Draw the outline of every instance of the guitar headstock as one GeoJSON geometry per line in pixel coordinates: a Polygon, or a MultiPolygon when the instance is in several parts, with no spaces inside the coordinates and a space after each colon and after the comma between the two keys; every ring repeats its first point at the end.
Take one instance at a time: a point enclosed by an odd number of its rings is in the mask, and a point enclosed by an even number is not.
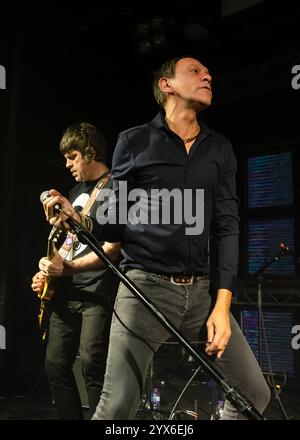
{"type": "Polygon", "coordinates": [[[60,236],[63,231],[63,230],[58,228],[55,226],[53,226],[50,232],[48,239],[49,242],[57,242],[60,236]]]}
{"type": "Polygon", "coordinates": [[[47,257],[50,258],[52,258],[54,254],[55,246],[59,238],[63,231],[63,229],[60,229],[55,226],[53,226],[48,237],[47,253],[47,257]]]}

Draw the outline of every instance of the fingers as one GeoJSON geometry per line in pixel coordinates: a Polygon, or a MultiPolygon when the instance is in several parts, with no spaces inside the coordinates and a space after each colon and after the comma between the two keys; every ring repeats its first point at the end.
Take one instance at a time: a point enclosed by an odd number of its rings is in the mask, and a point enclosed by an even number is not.
{"type": "Polygon", "coordinates": [[[219,350],[221,350],[221,346],[220,348],[218,341],[218,338],[214,337],[213,339],[209,340],[208,340],[205,352],[210,356],[214,354],[218,353],[219,350]]]}
{"type": "Polygon", "coordinates": [[[47,221],[49,221],[54,215],[58,214],[54,212],[54,209],[55,205],[60,205],[64,202],[65,198],[58,191],[54,189],[49,190],[50,196],[45,199],[43,203],[43,205],[47,221]]]}
{"type": "Polygon", "coordinates": [[[62,227],[66,229],[70,229],[70,227],[66,221],[68,217],[62,213],[56,211],[55,206],[59,205],[63,211],[67,213],[69,216],[73,217],[76,212],[69,201],[56,190],[52,189],[50,191],[50,196],[43,202],[43,206],[45,213],[46,219],[52,226],[56,226],[58,228],[62,227]]]}
{"type": "Polygon", "coordinates": [[[221,358],[227,346],[230,336],[230,334],[228,338],[228,336],[226,336],[222,338],[221,339],[217,345],[216,354],[217,352],[217,358],[221,358]]]}
{"type": "Polygon", "coordinates": [[[45,277],[41,272],[37,272],[39,273],[36,273],[32,279],[32,283],[43,283],[45,281],[45,277]]]}
{"type": "Polygon", "coordinates": [[[50,261],[45,257],[39,261],[39,268],[41,272],[44,277],[49,276],[49,269],[48,269],[50,261]]]}
{"type": "MultiPolygon", "coordinates": [[[[56,212],[54,207],[57,205],[62,205],[64,200],[64,198],[60,195],[53,196],[49,195],[51,196],[47,198],[43,203],[43,205],[47,221],[50,221],[50,219],[59,215],[60,214],[56,212]]],[[[51,191],[53,192],[54,191],[52,189],[50,192],[51,195],[51,191]]]]}
{"type": "Polygon", "coordinates": [[[41,293],[44,287],[45,279],[44,275],[40,272],[38,272],[32,279],[31,289],[36,293],[39,294],[41,293]]]}
{"type": "Polygon", "coordinates": [[[63,269],[64,267],[62,258],[56,249],[55,255],[50,260],[47,258],[42,258],[39,262],[39,268],[43,275],[49,277],[55,277],[62,276],[63,269]]]}
{"type": "Polygon", "coordinates": [[[50,191],[50,195],[54,197],[57,196],[63,197],[61,193],[58,191],[54,189],[51,189],[50,191]]]}
{"type": "Polygon", "coordinates": [[[230,330],[224,329],[215,329],[213,325],[210,325],[206,328],[208,328],[208,342],[207,342],[205,351],[209,356],[214,355],[215,355],[219,358],[221,357],[225,350],[231,334],[230,330]],[[213,331],[213,335],[212,337],[212,333],[213,331]]]}
{"type": "Polygon", "coordinates": [[[37,285],[33,285],[31,286],[32,290],[33,291],[38,294],[40,294],[42,291],[44,286],[43,284],[39,284],[37,285]]]}
{"type": "Polygon", "coordinates": [[[208,322],[207,325],[207,336],[206,351],[209,355],[209,353],[211,350],[211,346],[213,342],[214,338],[214,333],[215,333],[214,329],[214,325],[213,324],[208,322]]]}
{"type": "Polygon", "coordinates": [[[39,263],[39,267],[42,273],[45,277],[49,277],[54,275],[53,270],[53,268],[51,262],[45,259],[41,259],[39,263]]]}

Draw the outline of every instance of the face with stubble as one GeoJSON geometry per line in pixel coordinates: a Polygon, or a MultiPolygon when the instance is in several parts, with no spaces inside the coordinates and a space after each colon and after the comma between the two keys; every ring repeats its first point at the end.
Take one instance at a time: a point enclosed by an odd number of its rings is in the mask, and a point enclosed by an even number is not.
{"type": "Polygon", "coordinates": [[[66,160],[66,168],[68,168],[72,174],[72,175],[77,182],[82,182],[90,180],[91,168],[91,161],[89,161],[85,158],[84,158],[80,152],[76,150],[72,150],[72,151],[65,154],[64,156],[66,160]]]}
{"type": "Polygon", "coordinates": [[[176,64],[174,77],[168,79],[168,82],[171,89],[170,93],[175,99],[183,101],[187,103],[194,103],[199,109],[203,109],[211,105],[212,95],[211,82],[212,84],[212,78],[207,68],[197,60],[193,58],[181,58],[176,64]]]}

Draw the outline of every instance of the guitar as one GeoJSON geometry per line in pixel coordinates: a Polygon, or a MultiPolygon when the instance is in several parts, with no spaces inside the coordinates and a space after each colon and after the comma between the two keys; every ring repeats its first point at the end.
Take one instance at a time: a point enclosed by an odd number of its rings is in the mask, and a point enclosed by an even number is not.
{"type": "MultiPolygon", "coordinates": [[[[51,281],[51,277],[46,277],[44,287],[42,293],[38,295],[41,301],[38,319],[39,325],[42,335],[42,341],[46,340],[52,310],[51,305],[51,300],[54,294],[54,289],[51,281]]],[[[110,178],[110,174],[108,173],[102,176],[95,186],[85,205],[82,210],[82,214],[86,214],[89,212],[95,201],[98,193],[105,185],[110,178]]],[[[62,232],[62,230],[54,226],[51,231],[48,238],[47,257],[49,259],[53,258],[56,248],[56,244],[62,232]]],[[[64,244],[61,246],[60,253],[64,260],[68,259],[72,260],[73,256],[73,247],[75,234],[68,234],[64,244]]]]}
{"type": "MultiPolygon", "coordinates": [[[[43,290],[38,296],[40,300],[40,307],[38,317],[38,321],[42,336],[42,340],[45,341],[46,339],[52,310],[51,305],[51,300],[54,294],[54,289],[51,277],[46,277],[44,285],[43,290]]],[[[50,232],[48,239],[47,250],[47,258],[50,259],[54,257],[55,251],[55,247],[60,235],[62,232],[62,230],[57,228],[54,226],[50,232]]]]}

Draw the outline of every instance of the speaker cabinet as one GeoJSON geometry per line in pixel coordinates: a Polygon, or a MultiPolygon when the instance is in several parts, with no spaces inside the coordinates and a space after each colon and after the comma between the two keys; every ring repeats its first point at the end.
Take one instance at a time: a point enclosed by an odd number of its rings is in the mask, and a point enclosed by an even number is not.
{"type": "Polygon", "coordinates": [[[87,393],[86,391],[84,378],[82,372],[80,356],[77,356],[75,361],[73,365],[73,370],[75,378],[81,401],[82,407],[87,408],[89,408],[88,401],[87,393]]]}

